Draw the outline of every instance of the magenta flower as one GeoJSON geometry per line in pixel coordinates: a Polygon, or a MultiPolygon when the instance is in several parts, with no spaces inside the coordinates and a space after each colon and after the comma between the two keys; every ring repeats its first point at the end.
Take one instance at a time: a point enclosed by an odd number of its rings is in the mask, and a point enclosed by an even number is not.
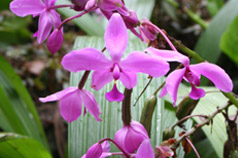
{"type": "Polygon", "coordinates": [[[96,143],[89,148],[86,154],[85,154],[80,158],[103,158],[113,155],[109,152],[110,150],[110,143],[109,145],[108,141],[103,142],[102,144],[96,143]]]}
{"type": "MultiPolygon", "coordinates": [[[[96,49],[92,48],[86,48],[79,50],[75,50],[69,53],[63,57],[62,62],[63,68],[72,72],[76,72],[84,70],[94,70],[92,77],[92,87],[97,90],[101,89],[104,85],[114,80],[120,80],[126,88],[130,89],[136,86],[137,78],[137,73],[139,72],[148,74],[154,77],[158,77],[164,75],[168,72],[169,68],[169,64],[164,60],[156,59],[143,52],[133,52],[128,55],[124,60],[121,60],[123,54],[127,46],[128,40],[128,35],[126,27],[124,22],[120,15],[116,13],[114,13],[110,20],[105,33],[105,44],[111,58],[111,60],[106,57],[102,52],[96,49]]],[[[116,86],[112,93],[107,94],[107,99],[111,101],[114,100],[119,101],[118,98],[124,99],[119,95],[113,95],[118,92],[116,86]]]]}
{"type": "Polygon", "coordinates": [[[38,28],[38,32],[35,34],[37,37],[38,43],[40,44],[47,38],[51,31],[52,27],[56,28],[60,26],[61,20],[59,15],[55,10],[51,9],[50,8],[54,6],[56,0],[44,0],[44,4],[42,1],[43,0],[15,0],[10,3],[10,8],[12,12],[18,16],[25,17],[23,16],[31,15],[35,17],[35,16],[39,16],[38,28]]]}
{"type": "Polygon", "coordinates": [[[141,144],[144,140],[148,140],[149,138],[147,133],[144,127],[139,122],[133,121],[129,124],[131,125],[124,125],[121,129],[116,132],[114,140],[121,148],[129,153],[133,153],[139,148],[141,144]]]}
{"type": "Polygon", "coordinates": [[[51,33],[51,34],[48,39],[47,43],[47,47],[49,51],[53,54],[55,54],[60,48],[63,42],[63,33],[62,33],[63,31],[56,29],[51,33]]]}
{"type": "Polygon", "coordinates": [[[154,158],[155,156],[153,149],[150,143],[150,141],[151,140],[147,139],[143,141],[139,147],[136,154],[136,158],[154,158]]]}
{"type": "Polygon", "coordinates": [[[139,28],[140,33],[141,37],[141,40],[146,43],[150,43],[148,42],[153,41],[157,38],[156,36],[159,32],[158,27],[150,22],[148,19],[145,18],[141,20],[139,28]]]}
{"type": "Polygon", "coordinates": [[[166,84],[164,88],[161,93],[161,97],[169,93],[173,101],[173,105],[175,106],[176,104],[178,87],[182,80],[183,79],[188,82],[190,83],[192,89],[189,95],[189,97],[196,100],[204,96],[206,92],[202,89],[195,87],[200,85],[200,76],[202,75],[206,77],[214,83],[215,87],[225,92],[231,92],[233,88],[233,84],[231,79],[230,78],[223,69],[218,66],[217,65],[206,62],[198,63],[200,64],[189,65],[189,59],[185,56],[179,53],[174,51],[164,50],[159,50],[151,47],[145,50],[149,52],[149,53],[167,61],[176,61],[181,62],[184,66],[184,68],[176,70],[169,74],[166,80],[166,84]]]}
{"type": "Polygon", "coordinates": [[[85,113],[87,109],[93,116],[94,116],[97,121],[101,121],[102,120],[98,117],[101,113],[99,109],[99,107],[92,93],[84,89],[80,90],[79,91],[78,87],[70,87],[58,92],[44,98],[40,98],[39,100],[44,103],[47,102],[55,101],[59,100],[60,111],[61,115],[66,121],[71,122],[75,120],[81,115],[82,111],[82,101],[85,106],[84,109],[85,113]]]}

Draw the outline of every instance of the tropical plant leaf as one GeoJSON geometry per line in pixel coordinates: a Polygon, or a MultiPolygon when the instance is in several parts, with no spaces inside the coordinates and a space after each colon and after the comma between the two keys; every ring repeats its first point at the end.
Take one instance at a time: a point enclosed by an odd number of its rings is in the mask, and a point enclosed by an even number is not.
{"type": "Polygon", "coordinates": [[[238,1],[236,0],[229,0],[223,7],[216,15],[209,25],[207,29],[203,32],[198,41],[195,47],[195,51],[204,59],[214,63],[217,61],[220,55],[220,46],[219,48],[220,40],[222,35],[226,30],[228,26],[234,19],[237,16],[238,12],[237,5],[238,7],[238,1]]]}
{"type": "Polygon", "coordinates": [[[224,4],[223,0],[208,0],[207,3],[207,8],[209,12],[212,16],[215,16],[217,12],[221,9],[224,4]]]}
{"type": "Polygon", "coordinates": [[[237,16],[232,23],[231,23],[226,31],[222,36],[222,38],[220,43],[220,47],[225,54],[228,55],[229,58],[236,63],[237,67],[238,65],[238,44],[237,46],[238,40],[238,16],[237,16]]]}
{"type": "Polygon", "coordinates": [[[18,75],[16,74],[14,70],[0,54],[0,112],[0,126],[4,131],[17,133],[22,135],[26,135],[37,140],[47,147],[48,147],[44,132],[38,115],[34,105],[31,98],[29,94],[18,75]]]}
{"type": "Polygon", "coordinates": [[[35,140],[28,137],[23,136],[11,133],[0,133],[0,158],[34,158],[52,158],[50,154],[45,148],[42,144],[35,140]]]}

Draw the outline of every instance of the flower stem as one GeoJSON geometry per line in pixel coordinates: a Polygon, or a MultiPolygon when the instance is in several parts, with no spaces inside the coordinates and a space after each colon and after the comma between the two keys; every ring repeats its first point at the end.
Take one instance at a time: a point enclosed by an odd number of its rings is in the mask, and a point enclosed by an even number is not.
{"type": "Polygon", "coordinates": [[[97,8],[95,8],[95,7],[91,9],[86,11],[82,12],[81,13],[74,16],[68,18],[64,20],[61,24],[58,29],[59,31],[63,26],[64,24],[70,21],[80,17],[83,16],[83,15],[88,13],[97,8]]]}
{"type": "MultiPolygon", "coordinates": [[[[206,22],[197,14],[195,13],[191,10],[185,7],[182,8],[182,9],[194,22],[198,24],[204,29],[206,29],[208,26],[206,22]]],[[[166,2],[172,6],[177,9],[181,8],[180,7],[179,3],[174,0],[165,0],[166,2]]]]}
{"type": "Polygon", "coordinates": [[[202,117],[206,118],[209,116],[199,114],[197,115],[189,115],[185,117],[180,120],[175,124],[171,127],[174,128],[178,125],[179,125],[188,119],[194,117],[202,117]]]}
{"type": "Polygon", "coordinates": [[[104,142],[105,141],[109,141],[113,143],[121,152],[122,150],[122,154],[123,153],[125,157],[130,158],[130,156],[126,153],[128,152],[124,151],[125,150],[121,148],[115,141],[110,138],[103,138],[105,139],[101,139],[98,143],[100,144],[104,142]]]}
{"type": "Polygon", "coordinates": [[[132,89],[129,89],[125,88],[124,95],[125,97],[122,104],[122,120],[125,126],[126,125],[130,125],[131,119],[131,108],[130,110],[131,106],[130,108],[131,104],[131,99],[132,89]]]}
{"type": "Polygon", "coordinates": [[[188,137],[185,137],[186,140],[190,145],[194,151],[197,157],[198,158],[200,158],[200,156],[198,152],[195,147],[191,141],[188,137]]]}
{"type": "Polygon", "coordinates": [[[83,89],[84,86],[86,82],[91,71],[85,71],[78,85],[78,89],[81,89],[79,90],[83,89]]]}
{"type": "Polygon", "coordinates": [[[68,7],[72,7],[74,5],[70,4],[67,4],[63,5],[58,5],[52,6],[47,8],[47,11],[49,11],[53,9],[63,8],[68,7]]]}
{"type": "Polygon", "coordinates": [[[184,133],[186,134],[184,134],[176,140],[176,141],[172,146],[172,147],[176,147],[182,140],[191,135],[199,128],[200,128],[209,123],[216,115],[220,113],[227,108],[232,105],[229,101],[226,105],[219,107],[209,116],[207,116],[207,118],[203,121],[200,123],[196,125],[192,128],[186,132],[184,133]]]}
{"type": "Polygon", "coordinates": [[[149,81],[148,82],[140,94],[136,100],[136,101],[133,106],[135,106],[143,94],[146,90],[150,84],[153,78],[154,77],[150,77],[149,81]]]}

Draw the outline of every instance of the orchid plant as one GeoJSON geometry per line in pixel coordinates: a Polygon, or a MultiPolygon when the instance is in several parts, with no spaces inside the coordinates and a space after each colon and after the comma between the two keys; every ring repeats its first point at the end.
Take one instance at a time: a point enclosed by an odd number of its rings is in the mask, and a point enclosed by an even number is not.
{"type": "Polygon", "coordinates": [[[87,158],[102,158],[114,155],[120,155],[124,157],[149,158],[159,157],[162,158],[173,156],[176,148],[173,144],[157,146],[154,152],[150,142],[149,134],[142,124],[136,121],[130,120],[130,97],[131,91],[137,84],[137,74],[142,73],[147,75],[151,78],[156,78],[169,74],[159,97],[164,97],[167,93],[172,97],[174,108],[177,104],[177,94],[179,85],[183,79],[191,85],[191,91],[189,95],[191,99],[197,100],[205,96],[205,91],[201,88],[197,88],[200,84],[200,80],[201,74],[213,82],[216,87],[224,92],[231,92],[233,88],[233,84],[230,78],[223,69],[218,66],[207,61],[191,65],[188,57],[179,52],[167,36],[166,33],[147,19],[138,20],[135,12],[127,8],[123,0],[71,0],[72,4],[62,5],[55,5],[56,0],[13,0],[10,5],[11,11],[18,16],[24,17],[31,14],[34,17],[39,16],[38,30],[34,35],[37,39],[38,43],[42,44],[48,37],[47,46],[49,50],[52,54],[56,53],[60,48],[63,42],[63,25],[69,21],[80,17],[97,9],[109,20],[104,37],[105,47],[102,51],[89,47],[78,50],[73,50],[64,56],[61,62],[64,69],[71,72],[86,71],[77,87],[69,87],[61,91],[46,97],[38,99],[43,102],[59,101],[59,106],[61,115],[66,121],[70,123],[78,119],[83,110],[84,115],[88,111],[98,122],[103,121],[100,117],[101,112],[98,104],[93,94],[88,90],[84,89],[84,85],[92,70],[92,79],[91,88],[99,91],[108,83],[113,82],[113,89],[105,94],[105,98],[110,102],[123,102],[122,108],[128,109],[121,112],[124,126],[115,133],[115,139],[105,138],[92,145],[82,157],[87,158]],[[148,44],[148,48],[144,50],[135,50],[125,57],[124,53],[128,43],[128,29],[143,42],[148,44]],[[60,16],[56,11],[56,8],[68,7],[80,13],[75,16],[71,17],[61,22],[60,16]],[[156,39],[160,34],[172,49],[158,49],[156,46],[156,39]],[[169,62],[179,62],[181,66],[169,73],[170,67],[169,62]],[[127,93],[121,93],[117,88],[119,80],[124,86],[127,93]],[[113,143],[121,152],[110,152],[110,146],[109,142],[113,143]],[[109,53],[110,59],[104,53],[105,49],[109,53]],[[84,103],[84,108],[81,107],[84,103]]]}

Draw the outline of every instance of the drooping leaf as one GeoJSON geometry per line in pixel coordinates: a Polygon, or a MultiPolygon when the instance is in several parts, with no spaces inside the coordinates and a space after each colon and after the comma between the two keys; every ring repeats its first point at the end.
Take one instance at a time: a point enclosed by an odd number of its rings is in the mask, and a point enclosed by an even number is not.
{"type": "Polygon", "coordinates": [[[0,158],[43,158],[52,158],[50,154],[42,144],[35,140],[28,137],[23,136],[11,133],[0,133],[0,158]]]}
{"type": "Polygon", "coordinates": [[[215,16],[216,14],[224,4],[223,0],[207,0],[207,8],[209,12],[212,16],[215,16]]]}
{"type": "Polygon", "coordinates": [[[237,16],[238,12],[237,5],[238,7],[238,1],[236,0],[229,0],[223,7],[216,15],[209,25],[207,29],[203,32],[198,41],[195,47],[195,51],[204,58],[204,59],[214,63],[217,61],[220,55],[220,46],[219,48],[220,40],[222,35],[225,31],[230,23],[237,16]]]}
{"type": "Polygon", "coordinates": [[[227,30],[222,36],[221,42],[220,43],[220,47],[225,54],[228,55],[229,58],[235,62],[238,67],[238,44],[237,46],[238,40],[238,15],[234,20],[229,26],[227,30]]]}
{"type": "Polygon", "coordinates": [[[23,84],[21,80],[14,70],[0,54],[0,126],[4,131],[8,132],[12,132],[28,136],[37,140],[47,147],[47,143],[43,129],[38,115],[36,109],[30,96],[27,90],[23,84]]]}

